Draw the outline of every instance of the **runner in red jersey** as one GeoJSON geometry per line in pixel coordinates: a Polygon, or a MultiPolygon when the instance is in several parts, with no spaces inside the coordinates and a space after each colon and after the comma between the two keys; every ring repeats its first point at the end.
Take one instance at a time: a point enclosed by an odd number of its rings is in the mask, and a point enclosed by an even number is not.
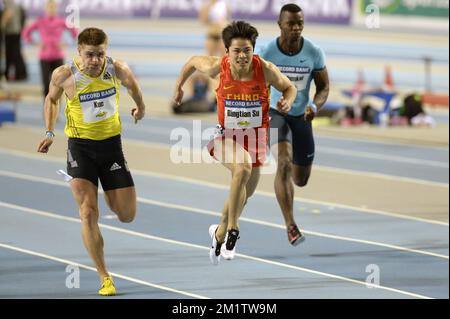
{"type": "Polygon", "coordinates": [[[193,57],[185,64],[177,81],[174,94],[175,103],[180,103],[184,94],[182,88],[187,79],[197,70],[211,77],[220,79],[217,90],[219,124],[217,128],[217,136],[209,145],[210,153],[218,160],[231,172],[232,178],[229,196],[222,211],[222,217],[219,225],[211,225],[209,231],[212,241],[210,252],[210,260],[216,266],[222,257],[229,260],[234,258],[236,241],[239,237],[239,229],[238,220],[248,199],[255,191],[260,175],[260,167],[264,162],[267,145],[269,121],[269,96],[268,87],[273,86],[283,94],[276,106],[281,113],[288,113],[296,97],[297,91],[287,77],[283,75],[275,65],[253,54],[258,34],[256,29],[244,21],[238,21],[230,24],[223,30],[222,35],[226,50],[226,57],[199,56],[193,57]]]}
{"type": "MultiPolygon", "coordinates": [[[[269,114],[269,93],[265,78],[261,60],[258,56],[254,55],[252,59],[252,64],[253,79],[246,81],[234,80],[231,73],[230,60],[228,56],[223,57],[221,63],[220,80],[219,85],[216,91],[217,97],[217,108],[219,124],[218,130],[223,130],[218,138],[223,140],[227,138],[232,139],[243,147],[250,155],[253,168],[262,166],[264,164],[268,142],[269,114]]],[[[214,144],[220,141],[216,139],[209,143],[208,147],[210,154],[216,158],[214,144]]]]}

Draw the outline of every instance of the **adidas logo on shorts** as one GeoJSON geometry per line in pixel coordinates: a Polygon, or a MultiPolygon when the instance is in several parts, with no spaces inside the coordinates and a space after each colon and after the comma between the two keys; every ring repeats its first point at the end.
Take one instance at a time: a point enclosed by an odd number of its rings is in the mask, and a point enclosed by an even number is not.
{"type": "Polygon", "coordinates": [[[111,166],[110,171],[113,171],[118,170],[123,168],[119,165],[120,164],[115,163],[111,166]]]}

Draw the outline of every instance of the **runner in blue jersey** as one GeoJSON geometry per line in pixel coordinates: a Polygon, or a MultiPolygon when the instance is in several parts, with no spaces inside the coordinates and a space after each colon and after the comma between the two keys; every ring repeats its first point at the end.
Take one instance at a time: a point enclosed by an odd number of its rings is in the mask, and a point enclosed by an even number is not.
{"type": "Polygon", "coordinates": [[[276,104],[282,94],[275,89],[271,87],[270,116],[270,128],[278,130],[278,138],[271,138],[271,145],[272,151],[278,159],[277,164],[277,171],[275,181],[275,193],[286,223],[289,242],[295,246],[304,240],[303,235],[296,224],[293,213],[294,184],[300,187],[306,186],[310,176],[315,153],[315,147],[311,122],[317,113],[327,100],[329,92],[329,80],[323,51],[308,39],[301,35],[304,28],[304,14],[301,8],[294,4],[287,4],[281,9],[278,23],[281,31],[281,36],[271,42],[259,51],[259,55],[264,59],[273,63],[294,83],[298,90],[297,97],[290,112],[286,115],[276,111],[276,104]],[[309,97],[310,86],[313,79],[317,90],[312,101],[309,97]]]}

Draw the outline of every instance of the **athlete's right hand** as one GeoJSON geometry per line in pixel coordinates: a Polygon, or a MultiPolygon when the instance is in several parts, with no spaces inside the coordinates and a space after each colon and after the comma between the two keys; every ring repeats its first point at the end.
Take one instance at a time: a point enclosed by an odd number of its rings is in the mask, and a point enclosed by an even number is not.
{"type": "Polygon", "coordinates": [[[53,139],[49,138],[45,138],[39,145],[38,150],[38,152],[43,153],[48,153],[49,149],[53,142],[53,139]]]}
{"type": "Polygon", "coordinates": [[[131,110],[131,114],[134,119],[134,123],[137,124],[138,121],[143,119],[144,115],[145,115],[145,111],[138,108],[134,108],[131,110]]]}
{"type": "Polygon", "coordinates": [[[175,90],[173,99],[177,106],[179,106],[181,104],[184,93],[184,92],[181,87],[177,87],[175,90]]]}
{"type": "Polygon", "coordinates": [[[285,100],[284,96],[281,96],[280,100],[277,103],[277,108],[279,112],[287,114],[290,110],[291,109],[291,105],[285,100]]]}

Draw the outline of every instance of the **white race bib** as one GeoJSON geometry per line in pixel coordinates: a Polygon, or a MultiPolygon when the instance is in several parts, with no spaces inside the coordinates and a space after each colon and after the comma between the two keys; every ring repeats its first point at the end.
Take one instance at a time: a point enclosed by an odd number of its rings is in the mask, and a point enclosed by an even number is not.
{"type": "Polygon", "coordinates": [[[93,123],[104,120],[113,116],[117,112],[116,103],[116,88],[114,87],[109,89],[101,91],[80,94],[79,97],[85,123],[93,123]]]}
{"type": "Polygon", "coordinates": [[[294,85],[296,87],[297,91],[302,91],[302,90],[306,89],[307,83],[308,75],[289,74],[285,74],[294,85]]]}
{"type": "Polygon", "coordinates": [[[310,67],[306,67],[284,66],[278,66],[282,73],[288,77],[290,81],[294,84],[298,91],[302,91],[302,90],[306,89],[311,72],[311,68],[310,67]]]}
{"type": "Polygon", "coordinates": [[[257,128],[262,126],[262,105],[261,101],[251,101],[229,100],[225,100],[225,113],[224,120],[225,128],[236,129],[257,128]]]}

